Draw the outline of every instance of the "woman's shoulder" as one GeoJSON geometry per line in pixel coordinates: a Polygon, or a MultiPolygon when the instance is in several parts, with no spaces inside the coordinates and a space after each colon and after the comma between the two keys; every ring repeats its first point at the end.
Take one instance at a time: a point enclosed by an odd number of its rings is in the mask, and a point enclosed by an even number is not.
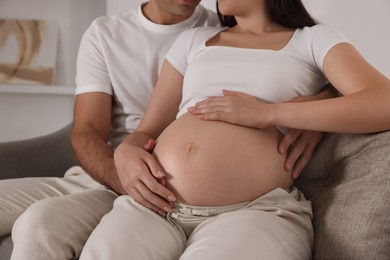
{"type": "Polygon", "coordinates": [[[305,35],[309,38],[341,38],[345,38],[345,37],[342,32],[338,30],[338,29],[328,25],[322,24],[316,24],[318,25],[302,27],[304,28],[301,29],[303,35],[305,35]]]}
{"type": "Polygon", "coordinates": [[[323,69],[323,62],[328,52],[335,46],[340,43],[350,43],[350,41],[337,29],[327,25],[321,24],[302,28],[297,30],[297,35],[294,39],[294,43],[295,49],[293,50],[297,50],[301,53],[304,54],[307,59],[314,62],[318,68],[322,71],[323,69]]]}
{"type": "Polygon", "coordinates": [[[316,50],[316,51],[325,47],[326,48],[329,46],[333,46],[339,43],[345,42],[346,43],[351,43],[345,35],[336,28],[331,26],[322,24],[317,25],[304,27],[297,30],[297,34],[294,39],[298,46],[308,46],[312,49],[316,50]]]}

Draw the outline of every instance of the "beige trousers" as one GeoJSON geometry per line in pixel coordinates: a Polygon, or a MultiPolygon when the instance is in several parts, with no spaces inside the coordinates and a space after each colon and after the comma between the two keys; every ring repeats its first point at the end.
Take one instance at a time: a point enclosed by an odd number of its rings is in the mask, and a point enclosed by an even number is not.
{"type": "Polygon", "coordinates": [[[312,211],[310,202],[305,200],[302,194],[295,187],[288,191],[278,188],[251,202],[243,204],[220,207],[195,207],[179,204],[175,206],[174,212],[163,218],[139,204],[128,196],[121,196],[115,201],[113,210],[102,218],[100,223],[90,236],[81,254],[80,260],[134,259],[139,260],[235,260],[239,259],[252,260],[264,259],[269,260],[277,259],[296,260],[311,259],[311,250],[313,242],[312,211]]]}
{"type": "Polygon", "coordinates": [[[30,260],[38,259],[43,260],[49,260],[71,259],[79,257],[82,248],[91,232],[99,222],[103,215],[110,211],[117,195],[95,181],[77,165],[65,173],[64,178],[29,178],[0,180],[0,235],[6,235],[12,232],[12,237],[14,248],[11,259],[30,260]]]}

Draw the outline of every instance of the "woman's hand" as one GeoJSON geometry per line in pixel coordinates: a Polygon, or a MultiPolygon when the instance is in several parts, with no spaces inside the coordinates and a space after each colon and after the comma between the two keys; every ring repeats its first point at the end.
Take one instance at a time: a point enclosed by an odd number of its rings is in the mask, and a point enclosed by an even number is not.
{"type": "MultiPolygon", "coordinates": [[[[263,128],[269,126],[269,120],[271,113],[269,112],[270,106],[249,95],[239,92],[224,90],[223,92],[224,96],[218,97],[212,97],[199,102],[194,106],[187,109],[193,114],[198,115],[199,118],[206,120],[216,120],[251,127],[263,128]]],[[[284,137],[278,147],[278,151],[282,154],[287,153],[285,164],[286,171],[291,171],[292,179],[297,179],[304,168],[311,158],[317,146],[321,141],[324,134],[323,132],[293,129],[289,129],[288,133],[284,137]]],[[[328,86],[324,91],[315,96],[298,97],[287,102],[302,102],[329,98],[334,96],[331,92],[333,88],[328,86]]]]}
{"type": "Polygon", "coordinates": [[[114,160],[122,186],[128,195],[141,204],[163,216],[172,210],[172,202],[176,200],[174,194],[165,187],[165,175],[153,156],[150,152],[153,150],[155,144],[154,140],[150,140],[143,148],[131,145],[123,141],[114,152],[114,160]]]}
{"type": "Polygon", "coordinates": [[[254,97],[240,92],[225,90],[223,90],[223,96],[217,96],[208,98],[195,104],[195,106],[188,108],[188,111],[193,114],[204,120],[224,121],[230,123],[249,127],[264,128],[269,126],[269,109],[267,104],[263,103],[254,97]]]}

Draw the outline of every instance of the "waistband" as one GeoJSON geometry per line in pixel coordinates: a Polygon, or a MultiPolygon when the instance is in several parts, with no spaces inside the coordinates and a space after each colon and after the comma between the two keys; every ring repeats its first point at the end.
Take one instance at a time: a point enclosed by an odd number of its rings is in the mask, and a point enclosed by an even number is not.
{"type": "Polygon", "coordinates": [[[171,213],[173,217],[177,214],[183,214],[191,216],[203,216],[207,217],[210,216],[214,216],[223,213],[237,210],[244,207],[249,204],[249,202],[245,202],[243,203],[235,204],[223,206],[212,207],[192,206],[180,203],[174,203],[174,205],[172,213],[171,213]]]}

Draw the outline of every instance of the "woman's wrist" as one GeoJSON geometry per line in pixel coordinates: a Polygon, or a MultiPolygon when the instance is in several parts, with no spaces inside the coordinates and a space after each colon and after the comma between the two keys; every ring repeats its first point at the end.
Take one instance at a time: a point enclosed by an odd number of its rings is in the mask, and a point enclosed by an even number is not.
{"type": "MultiPolygon", "coordinates": [[[[262,129],[271,126],[278,126],[277,122],[278,120],[278,116],[279,104],[268,104],[260,103],[258,109],[258,121],[256,125],[257,128],[262,129]]],[[[257,117],[252,117],[255,118],[257,117]]]]}
{"type": "Polygon", "coordinates": [[[280,110],[280,108],[281,104],[269,104],[269,112],[267,113],[268,115],[266,121],[267,119],[267,126],[280,126],[280,124],[278,121],[280,110]]]}

